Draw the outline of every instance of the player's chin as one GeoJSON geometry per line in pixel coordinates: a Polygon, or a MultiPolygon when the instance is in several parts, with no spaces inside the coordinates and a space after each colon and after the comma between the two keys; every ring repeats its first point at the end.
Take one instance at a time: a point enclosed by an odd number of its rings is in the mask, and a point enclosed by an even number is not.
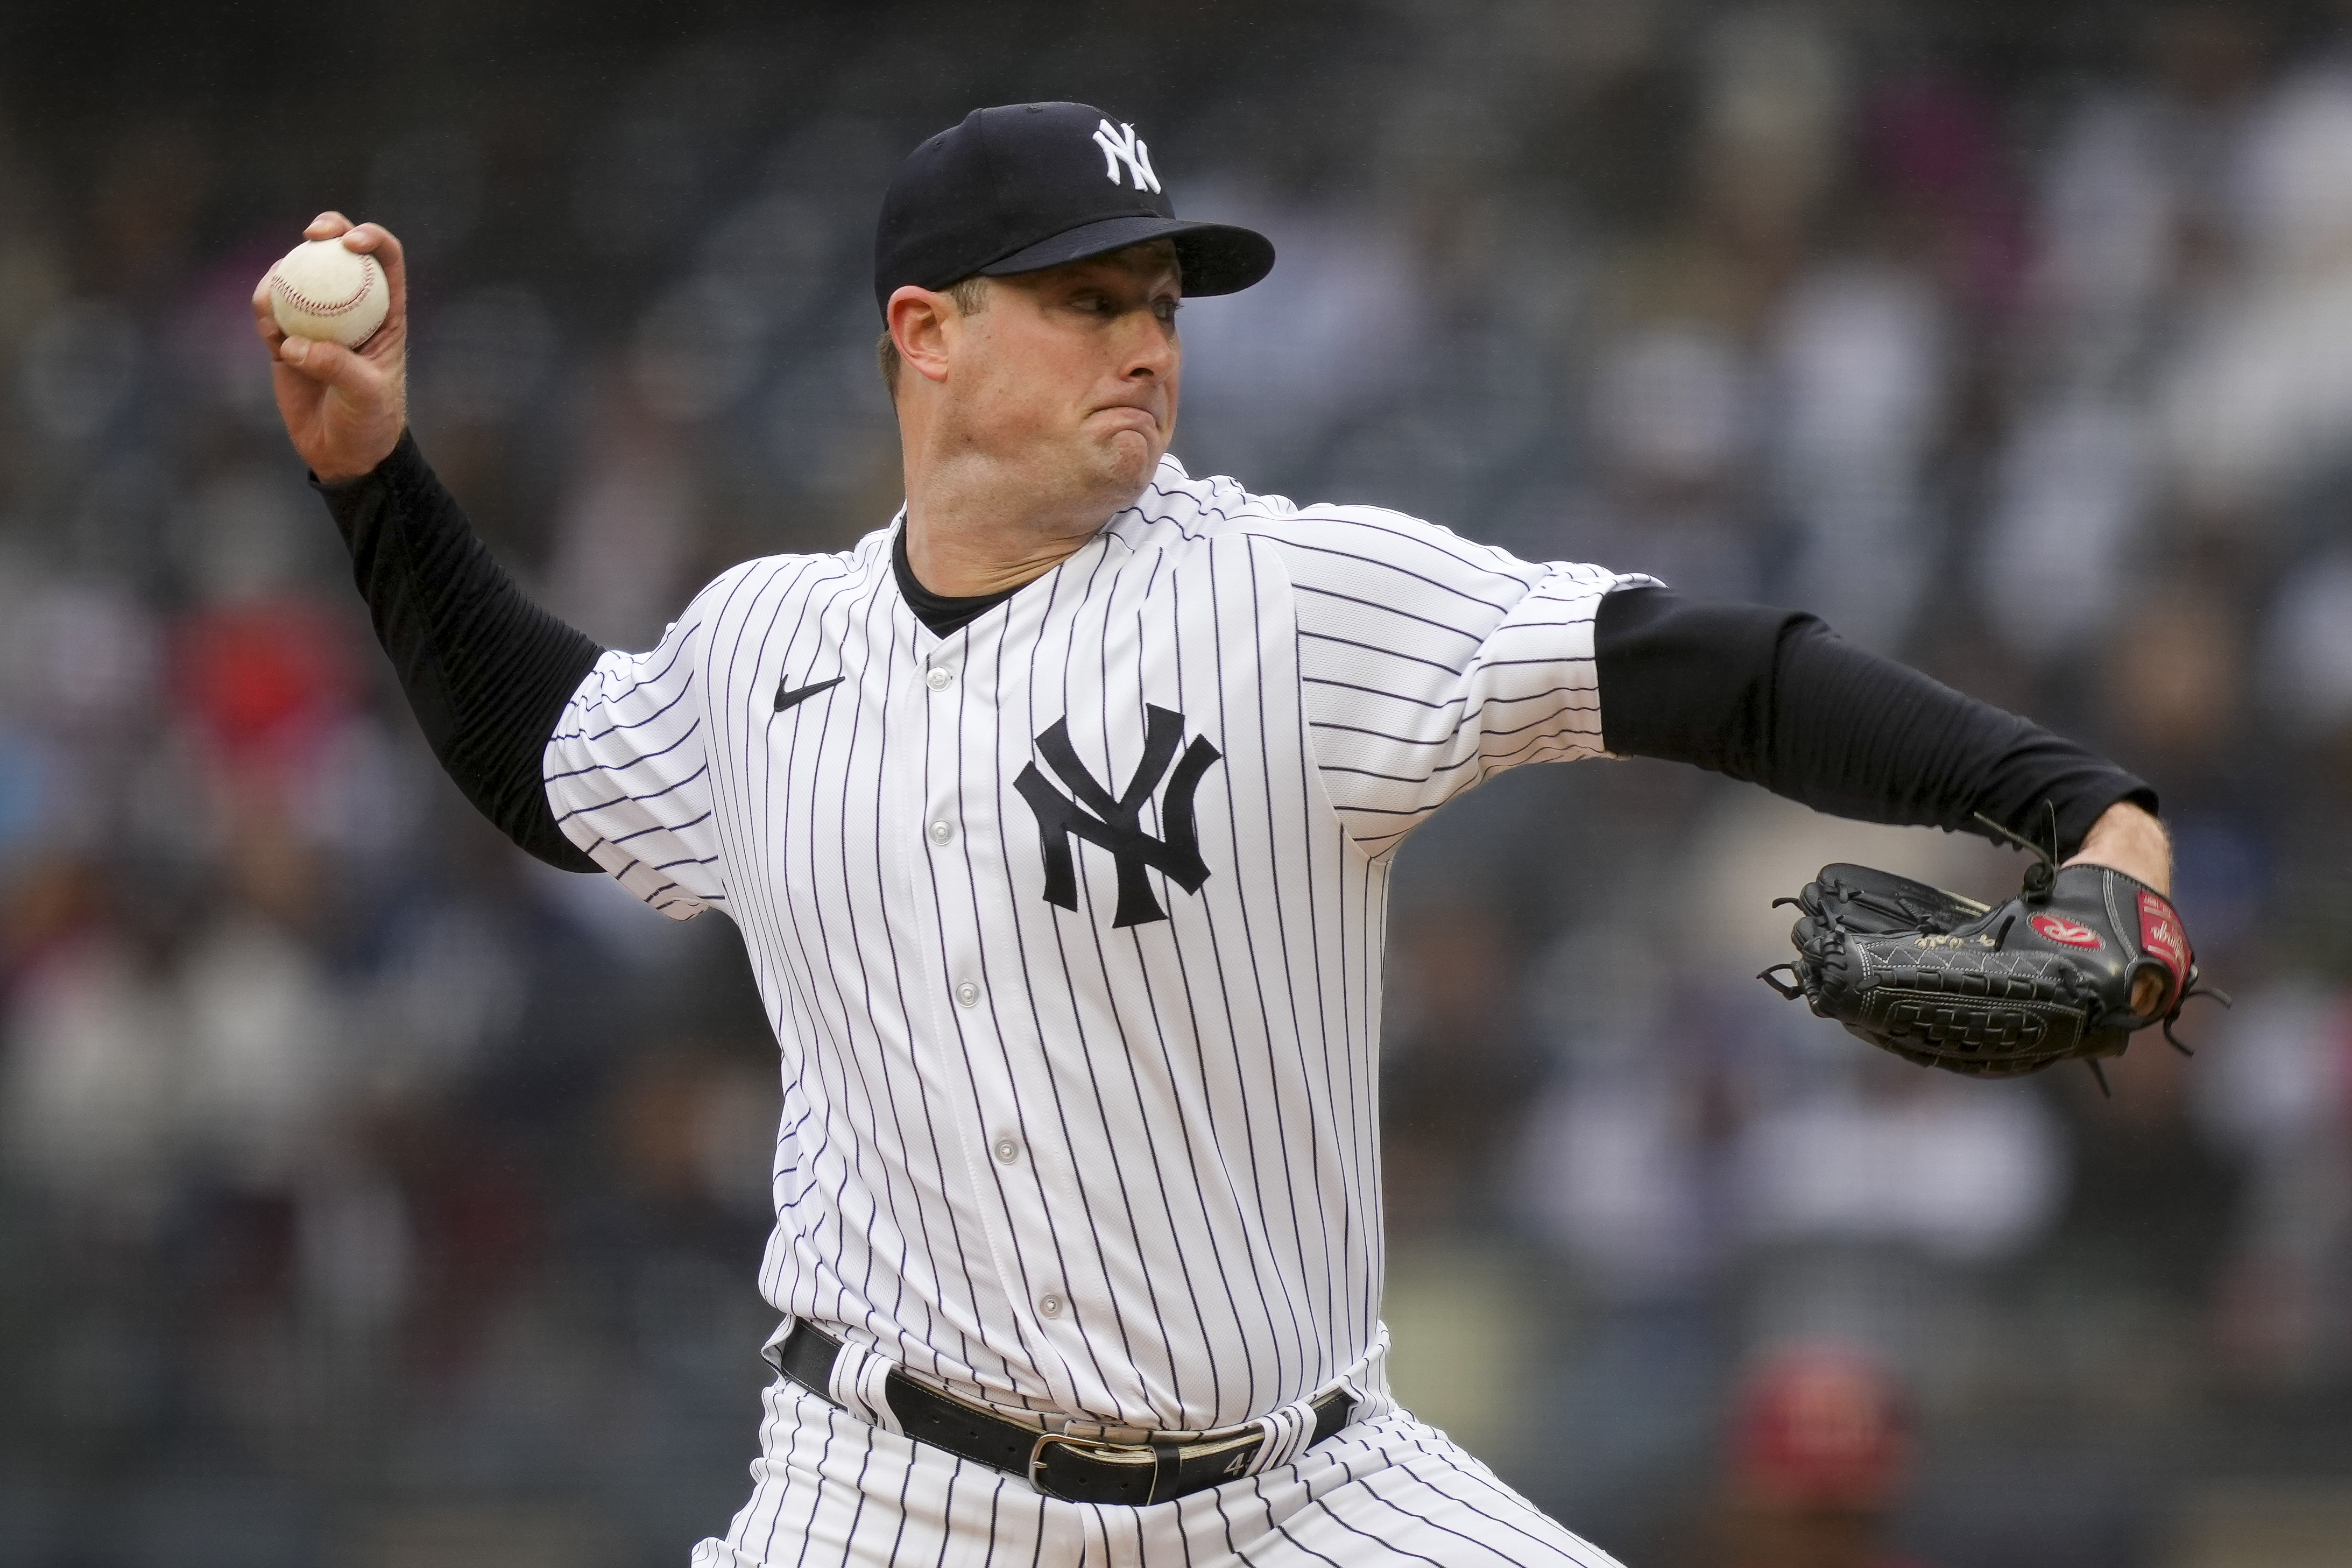
{"type": "Polygon", "coordinates": [[[1102,448],[1108,465],[1121,478],[1131,478],[1138,485],[1146,484],[1160,465],[1160,454],[1168,449],[1167,442],[1139,428],[1114,431],[1102,448]]]}
{"type": "Polygon", "coordinates": [[[1096,451],[1097,472],[1106,489],[1123,493],[1122,507],[1139,496],[1156,471],[1164,446],[1139,429],[1129,428],[1114,431],[1098,445],[1096,451]]]}

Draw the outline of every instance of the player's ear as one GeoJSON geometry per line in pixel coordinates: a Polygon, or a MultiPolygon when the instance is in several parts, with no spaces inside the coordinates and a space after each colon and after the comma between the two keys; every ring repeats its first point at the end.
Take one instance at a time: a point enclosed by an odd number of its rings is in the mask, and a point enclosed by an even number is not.
{"type": "Polygon", "coordinates": [[[960,318],[948,296],[910,285],[898,288],[887,301],[887,318],[889,332],[903,363],[928,380],[938,382],[946,379],[951,350],[950,322],[960,318]]]}

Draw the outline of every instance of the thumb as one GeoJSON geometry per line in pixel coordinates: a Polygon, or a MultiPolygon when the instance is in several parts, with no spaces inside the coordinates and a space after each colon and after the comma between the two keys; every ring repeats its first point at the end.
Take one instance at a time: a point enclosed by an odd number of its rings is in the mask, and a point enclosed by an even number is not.
{"type": "Polygon", "coordinates": [[[301,374],[349,395],[363,397],[375,391],[381,377],[378,368],[352,351],[334,342],[289,336],[278,346],[278,359],[301,374]]]}

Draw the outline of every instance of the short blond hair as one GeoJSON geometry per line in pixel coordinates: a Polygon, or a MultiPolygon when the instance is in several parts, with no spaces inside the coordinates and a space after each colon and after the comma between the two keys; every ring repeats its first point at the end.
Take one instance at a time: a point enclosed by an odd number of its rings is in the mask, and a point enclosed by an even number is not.
{"type": "MultiPolygon", "coordinates": [[[[987,278],[973,273],[940,290],[952,299],[960,313],[964,316],[975,315],[986,308],[990,295],[987,278]]],[[[876,345],[877,367],[883,382],[895,403],[902,358],[887,326],[876,345]]]]}

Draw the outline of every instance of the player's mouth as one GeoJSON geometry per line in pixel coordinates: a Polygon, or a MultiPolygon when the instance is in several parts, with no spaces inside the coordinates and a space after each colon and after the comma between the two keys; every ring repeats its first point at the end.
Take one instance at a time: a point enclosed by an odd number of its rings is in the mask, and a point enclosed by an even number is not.
{"type": "Polygon", "coordinates": [[[1149,406],[1130,404],[1114,404],[1100,406],[1093,411],[1093,416],[1109,416],[1115,424],[1130,426],[1138,430],[1155,435],[1161,429],[1163,422],[1158,411],[1149,406]]]}

